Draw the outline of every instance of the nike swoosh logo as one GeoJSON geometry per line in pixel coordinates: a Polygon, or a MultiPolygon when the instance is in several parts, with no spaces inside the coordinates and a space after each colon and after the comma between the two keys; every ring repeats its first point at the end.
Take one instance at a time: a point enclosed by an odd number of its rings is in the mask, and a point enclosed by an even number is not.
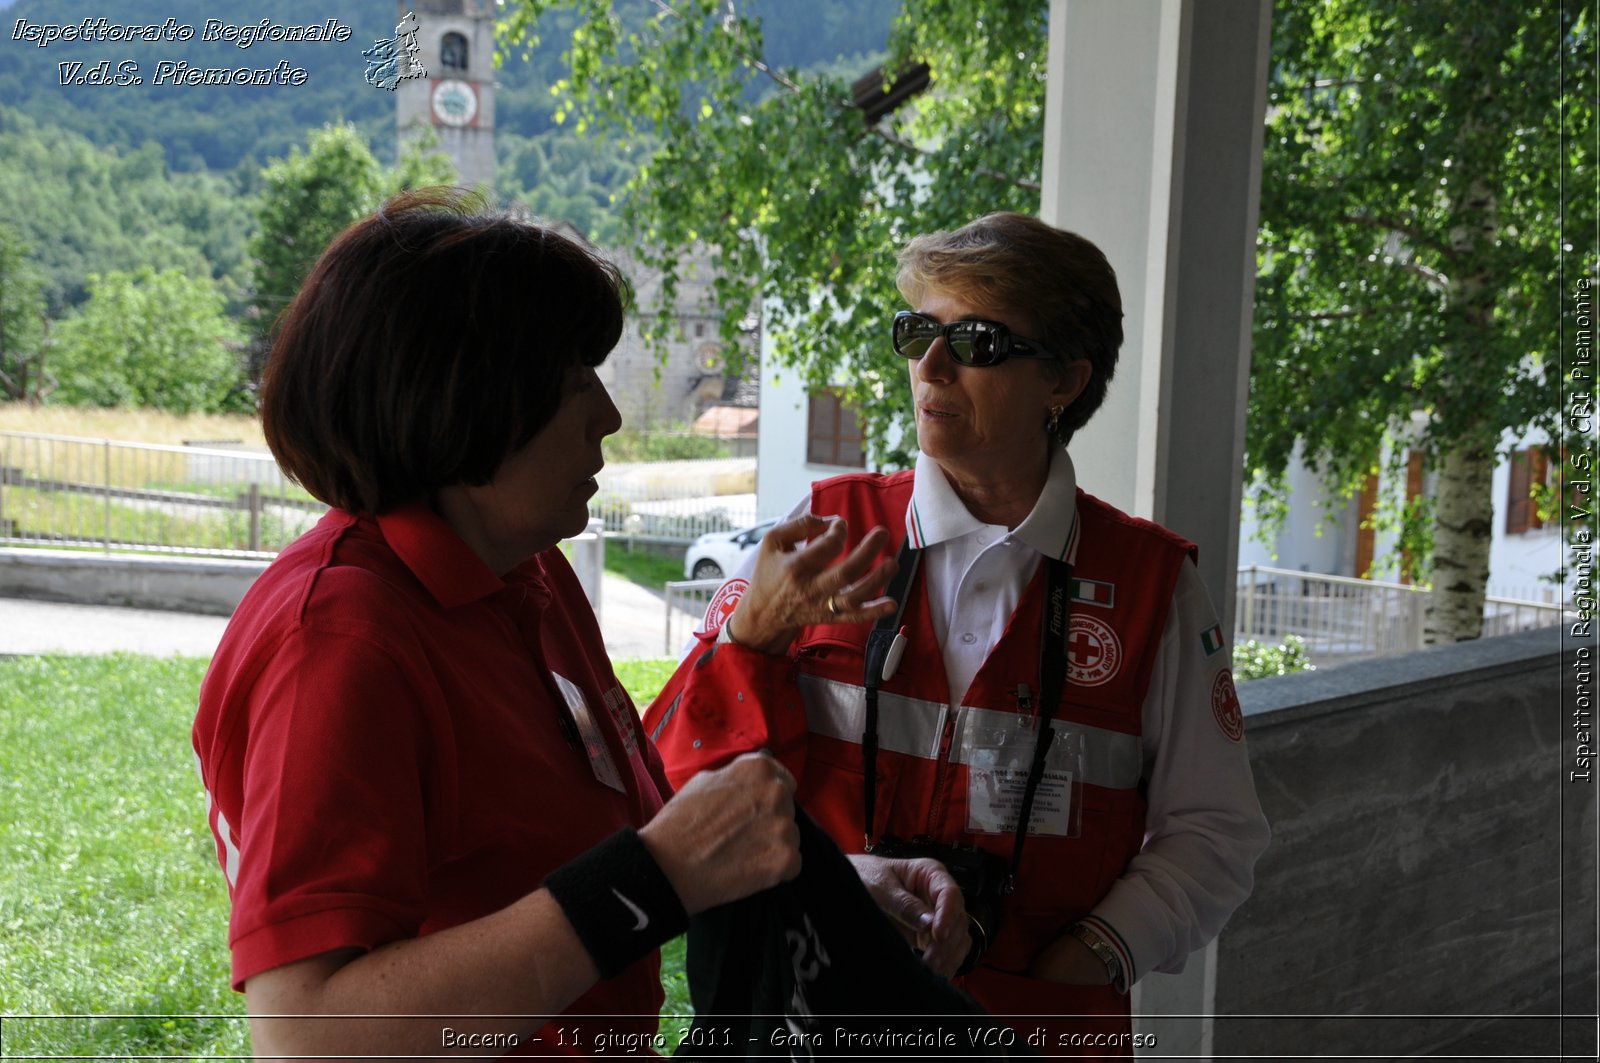
{"type": "Polygon", "coordinates": [[[645,929],[649,924],[649,917],[643,910],[613,886],[610,892],[636,917],[636,923],[631,929],[635,932],[645,929]]]}

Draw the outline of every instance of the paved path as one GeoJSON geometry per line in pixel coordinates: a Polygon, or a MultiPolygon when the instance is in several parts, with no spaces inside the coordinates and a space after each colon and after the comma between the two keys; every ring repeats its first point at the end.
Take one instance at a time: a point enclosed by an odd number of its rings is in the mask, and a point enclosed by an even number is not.
{"type": "MultiPolygon", "coordinates": [[[[0,655],[53,653],[94,654],[122,651],[143,654],[208,656],[213,653],[228,621],[222,617],[113,606],[83,605],[0,598],[0,655]]],[[[607,575],[601,590],[602,629],[608,651],[615,660],[663,655],[665,615],[662,597],[628,581],[607,575]]],[[[696,618],[681,612],[674,627],[678,638],[685,640],[696,618]]]]}

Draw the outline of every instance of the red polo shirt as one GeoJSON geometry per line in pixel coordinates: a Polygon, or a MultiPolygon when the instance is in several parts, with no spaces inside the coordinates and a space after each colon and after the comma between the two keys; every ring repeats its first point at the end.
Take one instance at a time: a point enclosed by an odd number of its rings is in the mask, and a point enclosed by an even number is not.
{"type": "MultiPolygon", "coordinates": [[[[193,739],[207,793],[208,815],[232,897],[230,935],[235,989],[256,973],[337,948],[364,948],[425,934],[491,914],[539,887],[547,874],[621,827],[646,823],[670,791],[629,699],[614,677],[592,609],[559,549],[546,550],[501,580],[427,506],[417,505],[374,519],[334,510],[280,555],[241,601],[203,683],[193,739]]],[[[595,1032],[654,1032],[662,996],[654,953],[572,1003],[571,1014],[644,1016],[595,1022],[595,1032]]],[[[537,1054],[564,1050],[542,1037],[537,1054]]],[[[569,1043],[577,1023],[562,1021],[569,1043]]]]}

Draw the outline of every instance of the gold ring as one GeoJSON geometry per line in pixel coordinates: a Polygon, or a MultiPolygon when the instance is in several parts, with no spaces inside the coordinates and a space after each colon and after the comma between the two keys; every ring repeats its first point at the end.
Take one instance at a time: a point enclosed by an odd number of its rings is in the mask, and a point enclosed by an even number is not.
{"type": "Polygon", "coordinates": [[[827,600],[826,605],[830,615],[836,616],[841,612],[835,595],[830,595],[827,600]]]}

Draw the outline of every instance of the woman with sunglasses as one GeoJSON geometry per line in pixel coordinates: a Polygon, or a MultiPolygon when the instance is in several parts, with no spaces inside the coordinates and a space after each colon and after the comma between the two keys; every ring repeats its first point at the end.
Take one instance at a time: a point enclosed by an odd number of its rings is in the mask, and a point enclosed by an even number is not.
{"type": "Polygon", "coordinates": [[[846,849],[940,857],[964,884],[973,942],[958,984],[1023,1032],[1045,1027],[1049,1054],[1132,1054],[1127,990],[1149,970],[1178,971],[1246,897],[1268,833],[1253,788],[1222,632],[1193,562],[1194,547],[1165,529],[1122,513],[1079,490],[1067,443],[1103,402],[1122,340],[1120,292],[1105,256],[1087,240],[1020,214],[992,214],[958,230],[917,237],[900,256],[899,287],[912,309],[896,314],[888,340],[909,370],[919,453],[914,472],[847,475],[820,482],[714,599],[699,641],[646,717],[675,781],[749,749],[770,748],[798,778],[796,799],[846,849]]]}

